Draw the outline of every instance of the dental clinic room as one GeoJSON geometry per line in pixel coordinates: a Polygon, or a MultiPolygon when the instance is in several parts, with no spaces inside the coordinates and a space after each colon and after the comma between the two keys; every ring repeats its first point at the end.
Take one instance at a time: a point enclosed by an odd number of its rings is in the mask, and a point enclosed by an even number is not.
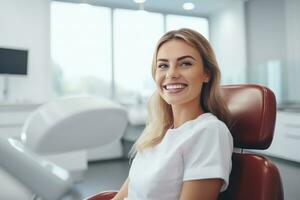
{"type": "Polygon", "coordinates": [[[300,200],[300,0],[0,0],[0,200],[300,200]]]}

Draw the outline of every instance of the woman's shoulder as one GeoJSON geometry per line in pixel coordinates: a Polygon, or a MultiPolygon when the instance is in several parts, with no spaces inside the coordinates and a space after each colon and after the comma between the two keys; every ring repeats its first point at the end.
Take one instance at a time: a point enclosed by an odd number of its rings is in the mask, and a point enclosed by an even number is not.
{"type": "Polygon", "coordinates": [[[214,114],[210,113],[205,113],[201,115],[195,119],[193,123],[193,127],[194,129],[201,128],[206,128],[210,127],[215,128],[228,129],[225,123],[217,118],[214,114]]]}
{"type": "Polygon", "coordinates": [[[206,148],[204,149],[217,148],[217,146],[223,147],[227,146],[230,150],[231,149],[233,145],[233,139],[231,134],[225,123],[218,119],[217,117],[210,113],[210,114],[206,113],[205,116],[204,115],[200,121],[200,118],[196,120],[192,127],[190,127],[190,130],[186,132],[185,136],[182,135],[183,139],[181,145],[182,143],[182,148],[184,152],[188,152],[191,150],[191,146],[204,147],[206,148]],[[215,145],[210,145],[213,143],[215,145]]]}
{"type": "Polygon", "coordinates": [[[191,121],[176,129],[170,129],[166,135],[168,140],[169,136],[173,142],[173,138],[176,137],[177,139],[176,141],[181,144],[194,140],[201,140],[206,141],[215,138],[215,139],[219,138],[220,139],[225,137],[230,138],[231,138],[231,134],[224,122],[223,122],[216,117],[216,116],[211,113],[205,113],[201,115],[200,115],[195,119],[191,121]]]}
{"type": "Polygon", "coordinates": [[[191,128],[192,132],[191,130],[192,135],[191,136],[199,137],[200,136],[207,136],[205,135],[211,136],[215,135],[215,136],[220,134],[222,135],[226,135],[231,136],[230,132],[228,128],[224,122],[220,120],[214,115],[211,113],[206,113],[201,115],[203,115],[204,116],[199,116],[194,122],[191,128]]]}

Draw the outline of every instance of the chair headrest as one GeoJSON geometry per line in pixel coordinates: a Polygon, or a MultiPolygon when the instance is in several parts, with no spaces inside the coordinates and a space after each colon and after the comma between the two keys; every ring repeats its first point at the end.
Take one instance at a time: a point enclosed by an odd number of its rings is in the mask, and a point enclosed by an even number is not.
{"type": "Polygon", "coordinates": [[[232,85],[222,86],[221,91],[224,99],[228,106],[231,116],[231,121],[230,130],[234,139],[234,146],[239,148],[254,149],[267,149],[270,145],[272,141],[275,124],[276,114],[276,101],[274,93],[269,89],[263,86],[252,84],[245,84],[243,85],[232,85]]]}
{"type": "Polygon", "coordinates": [[[79,150],[88,148],[97,147],[108,144],[121,138],[126,128],[128,119],[126,110],[117,104],[108,99],[95,97],[71,97],[67,98],[60,98],[49,102],[39,107],[36,111],[31,114],[24,124],[21,136],[22,142],[29,148],[35,152],[41,154],[60,153],[79,150]]]}

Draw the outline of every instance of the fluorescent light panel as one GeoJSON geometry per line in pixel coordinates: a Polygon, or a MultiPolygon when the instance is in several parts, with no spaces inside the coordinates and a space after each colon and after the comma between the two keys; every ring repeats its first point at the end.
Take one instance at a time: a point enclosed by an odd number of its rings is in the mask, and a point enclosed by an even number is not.
{"type": "Polygon", "coordinates": [[[182,6],[184,10],[192,10],[196,7],[195,6],[194,4],[190,2],[187,2],[182,5],[182,6]]]}
{"type": "Polygon", "coordinates": [[[143,3],[147,0],[134,0],[135,3],[143,3]]]}

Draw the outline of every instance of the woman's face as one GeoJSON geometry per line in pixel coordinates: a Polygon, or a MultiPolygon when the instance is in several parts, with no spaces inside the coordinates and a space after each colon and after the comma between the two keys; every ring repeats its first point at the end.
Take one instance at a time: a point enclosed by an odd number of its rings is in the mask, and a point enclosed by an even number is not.
{"type": "Polygon", "coordinates": [[[208,82],[209,76],[204,71],[202,60],[199,53],[197,49],[191,46],[183,40],[179,40],[173,39],[163,44],[159,49],[157,55],[155,76],[155,80],[158,91],[161,96],[168,104],[173,105],[177,105],[189,103],[195,103],[199,105],[201,90],[203,82],[208,82]]]}

